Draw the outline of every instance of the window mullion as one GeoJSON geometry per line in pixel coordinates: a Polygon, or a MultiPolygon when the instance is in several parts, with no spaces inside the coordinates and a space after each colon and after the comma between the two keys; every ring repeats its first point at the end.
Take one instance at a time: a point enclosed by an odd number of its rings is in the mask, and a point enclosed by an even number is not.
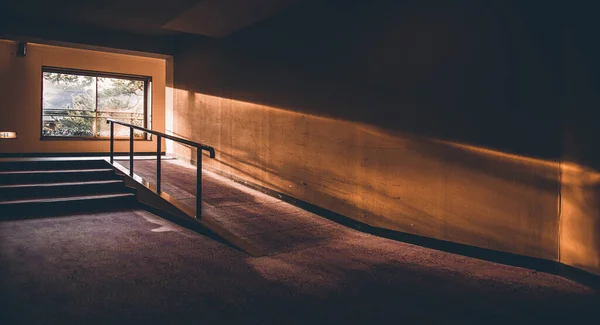
{"type": "Polygon", "coordinates": [[[94,112],[95,110],[94,127],[93,125],[94,137],[97,138],[98,136],[98,129],[97,131],[98,125],[98,77],[96,77],[95,80],[96,80],[95,87],[95,107],[94,112]]]}

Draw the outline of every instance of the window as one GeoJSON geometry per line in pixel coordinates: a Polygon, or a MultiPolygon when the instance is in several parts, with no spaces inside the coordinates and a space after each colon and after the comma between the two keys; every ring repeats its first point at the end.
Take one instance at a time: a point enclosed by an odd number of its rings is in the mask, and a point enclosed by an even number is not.
{"type": "MultiPolygon", "coordinates": [[[[42,138],[106,138],[110,136],[110,125],[105,123],[107,118],[111,118],[139,126],[148,127],[149,121],[149,96],[150,77],[144,77],[52,68],[44,67],[42,71],[43,76],[42,101],[42,138]]],[[[129,137],[129,128],[115,126],[115,137],[129,137]]],[[[142,139],[146,137],[145,132],[134,130],[134,138],[142,139]]]]}

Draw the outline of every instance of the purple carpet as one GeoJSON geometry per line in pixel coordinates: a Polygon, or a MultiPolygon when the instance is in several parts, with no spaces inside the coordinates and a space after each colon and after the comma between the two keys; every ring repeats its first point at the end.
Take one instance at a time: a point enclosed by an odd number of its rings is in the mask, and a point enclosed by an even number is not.
{"type": "MultiPolygon", "coordinates": [[[[0,222],[0,324],[516,324],[574,324],[597,321],[599,302],[596,290],[557,276],[438,251],[373,236],[349,229],[213,175],[214,183],[205,179],[205,202],[221,213],[222,223],[269,251],[269,256],[253,258],[231,247],[140,210],[0,222]]],[[[172,182],[173,189],[189,194],[183,182],[172,182]]],[[[165,176],[178,168],[163,167],[165,176]]]]}
{"type": "Polygon", "coordinates": [[[315,246],[267,257],[252,258],[230,247],[142,211],[125,211],[111,213],[0,222],[1,324],[347,324],[501,324],[576,323],[597,314],[595,291],[557,276],[441,252],[354,232],[347,232],[345,238],[322,242],[315,246]]]}

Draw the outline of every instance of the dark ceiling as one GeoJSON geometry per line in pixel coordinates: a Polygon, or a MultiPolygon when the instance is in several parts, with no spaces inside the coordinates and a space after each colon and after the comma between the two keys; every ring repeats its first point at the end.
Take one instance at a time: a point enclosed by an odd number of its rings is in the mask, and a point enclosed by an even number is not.
{"type": "Polygon", "coordinates": [[[9,15],[33,22],[37,20],[68,24],[82,24],[87,26],[112,30],[119,30],[137,33],[159,35],[173,33],[161,27],[182,12],[196,4],[200,0],[88,0],[84,1],[78,0],[54,0],[50,1],[40,0],[2,0],[0,5],[3,9],[5,15],[9,15]]]}
{"type": "MultiPolygon", "coordinates": [[[[246,27],[299,3],[303,0],[125,0],[0,0],[0,38],[17,38],[30,37],[37,39],[72,42],[111,43],[145,43],[140,46],[145,48],[152,43],[157,43],[162,48],[154,49],[150,47],[149,51],[154,52],[166,53],[170,37],[179,33],[195,34],[210,37],[226,37],[246,27]]],[[[128,49],[140,49],[138,45],[131,45],[128,49]]]]}

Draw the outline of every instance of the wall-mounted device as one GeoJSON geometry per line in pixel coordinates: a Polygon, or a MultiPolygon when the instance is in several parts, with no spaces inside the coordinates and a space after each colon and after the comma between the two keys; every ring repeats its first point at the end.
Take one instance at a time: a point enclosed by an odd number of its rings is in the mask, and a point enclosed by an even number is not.
{"type": "Polygon", "coordinates": [[[27,42],[21,42],[21,41],[17,43],[17,51],[16,55],[19,57],[25,57],[27,53],[27,42]]]}

